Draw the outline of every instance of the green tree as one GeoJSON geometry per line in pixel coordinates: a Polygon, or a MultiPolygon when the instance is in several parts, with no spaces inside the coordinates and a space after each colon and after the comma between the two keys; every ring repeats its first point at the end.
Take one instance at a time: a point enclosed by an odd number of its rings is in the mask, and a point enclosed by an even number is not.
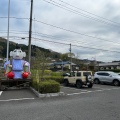
{"type": "Polygon", "coordinates": [[[43,52],[37,48],[35,50],[35,57],[32,58],[31,64],[32,66],[31,67],[37,70],[37,72],[39,76],[39,80],[44,80],[44,75],[46,68],[47,70],[49,66],[48,65],[48,54],[44,52],[43,52]]]}
{"type": "Polygon", "coordinates": [[[2,57],[2,52],[4,48],[2,47],[4,46],[0,46],[0,57],[2,57]]]}

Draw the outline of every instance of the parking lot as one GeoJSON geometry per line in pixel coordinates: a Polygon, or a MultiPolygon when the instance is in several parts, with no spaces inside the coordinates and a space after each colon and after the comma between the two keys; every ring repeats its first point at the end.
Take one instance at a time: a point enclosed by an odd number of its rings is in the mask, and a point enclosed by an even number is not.
{"type": "Polygon", "coordinates": [[[105,85],[95,84],[94,83],[93,88],[84,87],[80,89],[77,89],[75,86],[71,85],[67,87],[63,86],[61,86],[61,92],[63,92],[67,95],[74,95],[83,94],[87,94],[93,92],[102,92],[106,91],[110,90],[108,91],[113,90],[120,89],[120,87],[118,87],[110,85],[105,85]]]}
{"type": "MultiPolygon", "coordinates": [[[[67,87],[66,87],[62,85],[61,86],[60,92],[63,92],[65,96],[71,96],[83,94],[97,93],[97,91],[99,95],[99,92],[111,91],[120,89],[120,87],[118,87],[110,85],[105,85],[95,84],[94,83],[93,88],[84,87],[80,89],[79,89],[72,85],[70,85],[67,87]]],[[[4,91],[0,91],[0,101],[7,101],[22,100],[27,100],[25,99],[29,100],[38,98],[37,97],[30,89],[17,89],[15,90],[10,90],[4,91]]]]}
{"type": "Polygon", "coordinates": [[[37,98],[37,96],[29,89],[14,89],[14,90],[0,91],[0,101],[8,101],[21,100],[26,100],[27,99],[28,100],[37,98]]]}
{"type": "Polygon", "coordinates": [[[61,96],[48,98],[37,98],[34,94],[33,92],[28,89],[14,90],[0,91],[0,106],[1,119],[10,120],[18,119],[23,120],[21,119],[30,120],[34,119],[36,120],[40,119],[45,120],[68,120],[68,118],[72,120],[89,120],[87,119],[94,120],[120,120],[120,115],[119,117],[120,109],[120,104],[119,100],[120,96],[119,93],[120,87],[117,87],[109,85],[103,85],[97,84],[99,85],[94,84],[92,88],[83,87],[82,89],[77,89],[77,88],[73,86],[65,87],[61,85],[61,92],[65,92],[65,96],[61,96]]]}

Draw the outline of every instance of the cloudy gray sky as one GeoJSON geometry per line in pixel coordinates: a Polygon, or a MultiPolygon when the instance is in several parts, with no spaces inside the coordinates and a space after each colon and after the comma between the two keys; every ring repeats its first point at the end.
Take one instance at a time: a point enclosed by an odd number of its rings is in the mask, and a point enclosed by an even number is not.
{"type": "MultiPolygon", "coordinates": [[[[103,61],[108,62],[116,60],[120,60],[120,5],[120,1],[118,0],[62,0],[33,0],[33,12],[32,33],[33,31],[32,38],[32,44],[48,49],[62,53],[69,52],[70,42],[72,46],[72,51],[76,56],[78,55],[80,59],[87,59],[91,60],[95,59],[99,61],[103,61]]],[[[18,43],[22,43],[28,45],[29,27],[30,8],[30,4],[31,0],[10,0],[10,36],[10,40],[18,43]],[[24,37],[24,40],[20,39],[24,37]]],[[[8,22],[8,0],[0,0],[0,36],[7,38],[8,22]]]]}

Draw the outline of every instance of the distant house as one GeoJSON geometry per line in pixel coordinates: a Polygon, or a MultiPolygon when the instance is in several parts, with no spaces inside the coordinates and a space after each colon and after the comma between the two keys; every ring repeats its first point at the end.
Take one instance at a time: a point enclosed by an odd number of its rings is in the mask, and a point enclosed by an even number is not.
{"type": "Polygon", "coordinates": [[[53,68],[56,70],[60,70],[69,69],[70,71],[70,65],[72,65],[72,70],[79,70],[79,66],[74,63],[70,64],[72,63],[69,61],[62,61],[58,62],[55,62],[50,65],[52,69],[53,68]]]}
{"type": "Polygon", "coordinates": [[[120,69],[120,62],[109,62],[105,63],[100,63],[95,66],[99,68],[99,70],[106,70],[110,69],[108,70],[120,69]]]}

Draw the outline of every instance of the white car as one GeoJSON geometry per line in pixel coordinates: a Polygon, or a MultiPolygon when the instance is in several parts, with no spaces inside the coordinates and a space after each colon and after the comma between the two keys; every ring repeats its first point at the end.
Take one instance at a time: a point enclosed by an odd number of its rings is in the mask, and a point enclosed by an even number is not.
{"type": "Polygon", "coordinates": [[[109,71],[97,71],[99,72],[95,72],[94,77],[94,83],[96,84],[103,83],[112,84],[116,86],[119,86],[120,84],[120,75],[117,74],[117,73],[109,71]]]}

